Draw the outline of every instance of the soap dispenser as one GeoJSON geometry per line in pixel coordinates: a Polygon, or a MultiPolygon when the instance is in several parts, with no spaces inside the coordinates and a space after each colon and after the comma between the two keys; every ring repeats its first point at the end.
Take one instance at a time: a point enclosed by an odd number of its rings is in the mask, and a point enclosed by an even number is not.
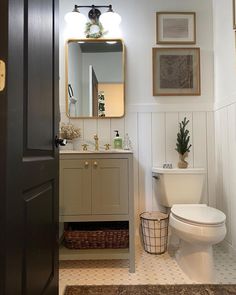
{"type": "Polygon", "coordinates": [[[115,133],[116,131],[116,134],[114,140],[114,148],[117,149],[122,149],[122,139],[119,135],[119,131],[118,130],[114,130],[115,133]]]}

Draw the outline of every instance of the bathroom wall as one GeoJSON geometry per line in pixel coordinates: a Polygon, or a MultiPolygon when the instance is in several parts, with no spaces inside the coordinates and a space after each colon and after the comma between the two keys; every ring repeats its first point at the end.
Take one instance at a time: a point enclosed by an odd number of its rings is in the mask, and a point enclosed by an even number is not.
{"type": "MultiPolygon", "coordinates": [[[[82,128],[82,137],[80,141],[87,140],[92,142],[93,135],[97,133],[102,144],[112,141],[114,134],[113,129],[119,129],[122,138],[127,131],[132,141],[134,153],[134,183],[136,206],[139,211],[159,209],[159,207],[155,192],[156,184],[152,177],[151,168],[155,165],[162,166],[164,162],[172,162],[176,166],[178,158],[175,147],[178,122],[186,116],[190,121],[191,140],[193,147],[189,156],[190,167],[206,167],[208,172],[204,192],[204,201],[215,207],[214,158],[214,120],[213,105],[214,101],[213,88],[213,42],[212,19],[212,0],[151,0],[147,1],[137,0],[102,1],[98,0],[91,1],[82,0],[76,3],[80,5],[97,4],[112,4],[114,9],[122,16],[122,21],[120,33],[111,37],[122,37],[126,46],[126,115],[120,119],[109,119],[101,120],[87,119],[70,121],[82,128]],[[201,96],[192,96],[152,97],[152,47],[156,47],[155,15],[156,11],[195,11],[197,19],[197,42],[195,46],[201,48],[201,96]]],[[[60,57],[61,117],[62,121],[67,121],[64,105],[64,41],[71,37],[82,37],[78,30],[70,31],[63,20],[64,14],[73,9],[74,1],[68,0],[60,0],[60,57]]]]}
{"type": "Polygon", "coordinates": [[[225,212],[227,217],[227,231],[226,244],[236,255],[236,167],[236,61],[235,38],[235,31],[233,30],[232,9],[232,0],[213,0],[214,29],[214,49],[215,71],[215,119],[216,141],[216,183],[217,187],[216,202],[217,207],[225,212]]]}

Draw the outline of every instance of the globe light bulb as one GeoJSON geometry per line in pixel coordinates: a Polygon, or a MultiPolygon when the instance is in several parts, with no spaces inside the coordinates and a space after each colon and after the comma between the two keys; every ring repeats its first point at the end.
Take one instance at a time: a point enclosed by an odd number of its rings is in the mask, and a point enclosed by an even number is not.
{"type": "Polygon", "coordinates": [[[68,12],[65,16],[64,18],[67,23],[71,25],[79,25],[84,26],[86,24],[87,20],[86,16],[83,14],[77,11],[71,11],[73,12],[68,12]]]}
{"type": "Polygon", "coordinates": [[[106,12],[101,15],[99,19],[103,26],[105,28],[109,29],[110,27],[117,26],[121,23],[121,16],[119,14],[112,11],[107,11],[109,12],[106,12]]]}

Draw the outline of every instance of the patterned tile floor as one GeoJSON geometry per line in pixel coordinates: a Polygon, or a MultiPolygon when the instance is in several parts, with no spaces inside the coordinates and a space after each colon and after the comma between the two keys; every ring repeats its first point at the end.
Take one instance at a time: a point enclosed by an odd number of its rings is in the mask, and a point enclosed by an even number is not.
{"type": "MultiPolygon", "coordinates": [[[[160,255],[152,255],[147,253],[139,246],[137,246],[136,255],[136,273],[129,273],[128,268],[128,260],[84,261],[60,261],[60,290],[59,294],[62,295],[66,285],[117,285],[126,284],[130,285],[141,284],[195,284],[182,271],[177,264],[173,256],[173,251],[160,255]]],[[[216,270],[216,278],[218,284],[236,284],[236,258],[227,253],[222,247],[218,246],[214,248],[214,258],[216,270]]]]}

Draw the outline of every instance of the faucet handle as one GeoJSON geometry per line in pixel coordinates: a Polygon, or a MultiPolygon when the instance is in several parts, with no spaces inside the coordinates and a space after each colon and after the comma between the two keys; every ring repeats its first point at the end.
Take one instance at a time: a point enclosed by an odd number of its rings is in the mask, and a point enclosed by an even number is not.
{"type": "Polygon", "coordinates": [[[109,150],[111,145],[109,144],[105,144],[104,147],[105,145],[105,150],[109,150]]]}
{"type": "Polygon", "coordinates": [[[88,149],[87,150],[88,144],[82,144],[83,150],[83,151],[87,151],[88,149]]]}

